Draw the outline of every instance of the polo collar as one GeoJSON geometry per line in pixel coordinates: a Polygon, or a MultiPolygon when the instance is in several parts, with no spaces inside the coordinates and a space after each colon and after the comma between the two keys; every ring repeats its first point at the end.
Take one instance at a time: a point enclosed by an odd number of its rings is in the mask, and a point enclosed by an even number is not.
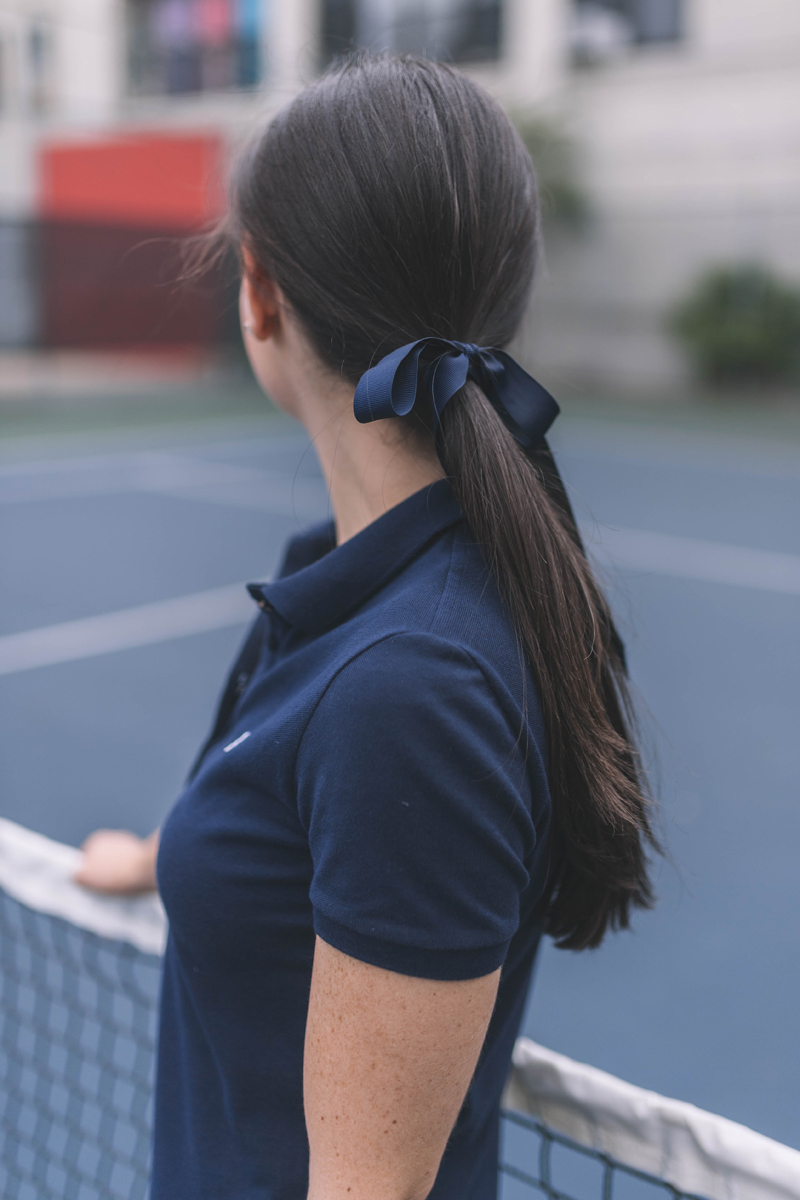
{"type": "Polygon", "coordinates": [[[442,479],[422,489],[384,514],[342,545],[325,551],[330,538],[317,538],[316,548],[321,557],[298,570],[271,583],[248,584],[248,590],[260,607],[267,611],[273,609],[294,628],[314,632],[332,626],[374,594],[440,534],[463,518],[448,479],[442,479]]]}

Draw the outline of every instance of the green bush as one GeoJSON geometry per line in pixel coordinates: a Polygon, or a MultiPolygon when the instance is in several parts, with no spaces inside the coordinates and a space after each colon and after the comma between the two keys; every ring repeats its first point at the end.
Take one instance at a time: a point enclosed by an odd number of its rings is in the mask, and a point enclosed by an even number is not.
{"type": "Polygon", "coordinates": [[[756,264],[714,268],[701,278],[690,295],[676,307],[671,317],[671,326],[702,379],[713,384],[745,385],[787,382],[800,374],[800,292],[777,279],[767,268],[756,264]]]}
{"type": "Polygon", "coordinates": [[[590,214],[588,201],[580,182],[579,155],[576,145],[555,119],[528,112],[512,112],[511,117],[532,159],[536,173],[544,220],[549,224],[558,225],[575,232],[583,230],[588,223],[590,214]]]}

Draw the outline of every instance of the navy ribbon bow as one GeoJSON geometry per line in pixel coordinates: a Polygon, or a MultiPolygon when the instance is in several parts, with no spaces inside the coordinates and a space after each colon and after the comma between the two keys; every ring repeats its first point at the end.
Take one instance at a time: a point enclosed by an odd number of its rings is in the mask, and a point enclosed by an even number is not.
{"type": "Polygon", "coordinates": [[[515,439],[528,450],[534,449],[558,415],[559,407],[548,391],[528,374],[505,351],[434,337],[428,337],[408,344],[388,354],[361,377],[355,390],[354,411],[357,420],[362,423],[408,414],[413,408],[421,387],[428,392],[432,400],[436,430],[443,410],[453,395],[471,378],[479,385],[515,439]]]}

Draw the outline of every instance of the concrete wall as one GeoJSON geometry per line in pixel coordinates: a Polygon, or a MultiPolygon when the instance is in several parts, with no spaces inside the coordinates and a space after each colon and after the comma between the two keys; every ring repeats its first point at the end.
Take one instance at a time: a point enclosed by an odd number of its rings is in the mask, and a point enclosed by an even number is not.
{"type": "Polygon", "coordinates": [[[624,61],[571,73],[562,96],[563,109],[583,150],[587,188],[595,211],[592,226],[581,241],[554,237],[549,246],[549,277],[543,282],[532,326],[534,351],[543,369],[580,387],[623,388],[645,394],[679,390],[687,384],[686,365],[664,329],[666,312],[709,264],[759,260],[800,284],[800,6],[793,0],[769,0],[755,7],[747,0],[687,0],[687,37],[680,45],[631,51],[624,61]]]}
{"type": "Polygon", "coordinates": [[[104,128],[115,119],[118,110],[124,53],[121,0],[11,0],[0,8],[0,33],[4,65],[3,93],[0,99],[0,218],[30,217],[35,209],[37,147],[42,137],[104,128]],[[38,38],[38,50],[34,50],[33,40],[38,38]]]}

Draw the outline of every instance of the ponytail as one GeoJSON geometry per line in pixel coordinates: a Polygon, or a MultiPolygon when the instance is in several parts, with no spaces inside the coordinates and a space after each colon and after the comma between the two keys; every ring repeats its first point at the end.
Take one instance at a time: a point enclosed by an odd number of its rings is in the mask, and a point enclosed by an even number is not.
{"type": "MultiPolygon", "coordinates": [[[[321,362],[353,386],[378,359],[418,339],[433,337],[492,347],[505,347],[517,331],[529,301],[539,245],[538,202],[530,157],[504,112],[480,87],[450,66],[410,57],[355,55],[306,88],[274,119],[237,165],[223,238],[238,251],[245,245],[261,269],[279,285],[321,362]]],[[[548,901],[547,926],[559,946],[574,949],[597,946],[608,928],[626,928],[633,908],[652,904],[645,851],[654,845],[641,766],[629,729],[630,705],[622,647],[584,552],[565,490],[545,444],[529,456],[516,443],[478,386],[470,381],[451,399],[441,417],[439,450],[461,507],[499,587],[520,644],[537,681],[549,738],[549,774],[553,799],[557,865],[548,901]]]]}
{"type": "Polygon", "coordinates": [[[607,603],[597,585],[584,552],[571,507],[547,444],[530,456],[514,440],[479,387],[470,380],[442,413],[440,455],[468,524],[499,587],[521,646],[537,681],[548,736],[549,768],[558,868],[549,899],[545,926],[561,948],[578,950],[599,945],[607,929],[628,928],[632,908],[653,904],[643,840],[654,846],[640,764],[627,726],[631,707],[622,648],[607,603]]]}

